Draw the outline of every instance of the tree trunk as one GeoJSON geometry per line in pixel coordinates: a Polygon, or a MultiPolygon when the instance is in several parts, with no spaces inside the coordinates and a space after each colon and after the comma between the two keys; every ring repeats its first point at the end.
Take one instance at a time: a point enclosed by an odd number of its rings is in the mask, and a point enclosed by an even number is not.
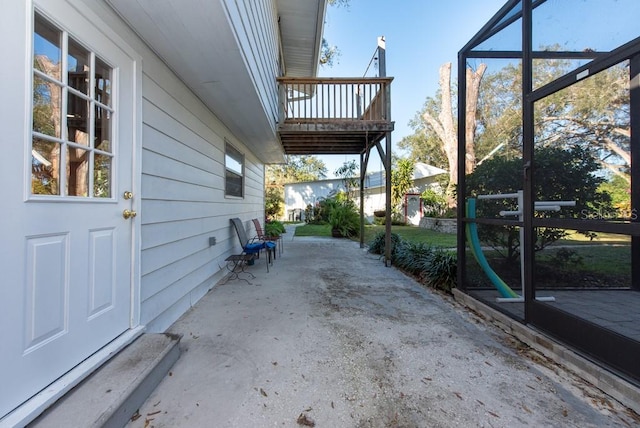
{"type": "Polygon", "coordinates": [[[439,85],[441,89],[440,112],[437,119],[432,116],[428,111],[424,113],[423,118],[434,130],[442,142],[442,148],[447,158],[449,169],[449,184],[446,192],[449,206],[455,206],[455,200],[451,191],[457,182],[458,167],[457,158],[458,151],[456,129],[453,118],[451,84],[450,80],[451,72],[451,63],[445,63],[440,67],[439,74],[439,85]]]}
{"type": "MultiPolygon", "coordinates": [[[[457,204],[452,194],[453,189],[457,183],[458,167],[458,149],[457,128],[452,105],[451,74],[451,63],[445,63],[440,67],[439,76],[439,81],[441,96],[441,107],[437,119],[431,115],[428,111],[423,114],[423,118],[428,125],[432,127],[442,142],[442,147],[448,161],[449,169],[449,185],[447,189],[448,204],[451,208],[457,204]]],[[[481,64],[476,71],[468,69],[466,74],[467,92],[466,101],[465,162],[465,172],[469,173],[474,170],[476,161],[475,157],[474,140],[476,125],[476,116],[480,83],[486,68],[486,64],[481,64]]]]}
{"type": "Polygon", "coordinates": [[[466,71],[466,112],[465,145],[466,149],[465,166],[465,170],[466,174],[470,174],[475,168],[476,162],[474,141],[477,123],[476,118],[479,94],[479,86],[484,73],[487,67],[486,64],[480,64],[475,72],[469,68],[466,71]]]}

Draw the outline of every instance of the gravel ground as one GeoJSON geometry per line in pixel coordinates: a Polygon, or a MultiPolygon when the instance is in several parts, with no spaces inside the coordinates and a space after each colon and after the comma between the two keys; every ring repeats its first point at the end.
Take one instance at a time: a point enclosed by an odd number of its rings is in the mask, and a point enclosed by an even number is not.
{"type": "Polygon", "coordinates": [[[577,427],[640,426],[638,416],[600,392],[458,305],[451,298],[426,289],[394,268],[386,268],[378,257],[367,253],[350,241],[337,239],[297,238],[285,243],[285,251],[267,274],[261,259],[249,269],[257,276],[249,282],[235,280],[215,287],[170,330],[182,335],[182,357],[141,409],[130,427],[485,427],[577,427]]]}

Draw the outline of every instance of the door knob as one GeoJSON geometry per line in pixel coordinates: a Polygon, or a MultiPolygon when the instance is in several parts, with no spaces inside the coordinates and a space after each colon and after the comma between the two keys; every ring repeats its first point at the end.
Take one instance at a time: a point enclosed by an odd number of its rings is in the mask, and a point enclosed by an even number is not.
{"type": "Polygon", "coordinates": [[[125,219],[129,219],[134,217],[138,214],[136,213],[138,212],[127,209],[126,208],[123,212],[123,216],[125,219]]]}
{"type": "Polygon", "coordinates": [[[132,199],[133,197],[133,196],[132,192],[128,191],[125,191],[123,195],[124,199],[127,200],[132,199]]]}

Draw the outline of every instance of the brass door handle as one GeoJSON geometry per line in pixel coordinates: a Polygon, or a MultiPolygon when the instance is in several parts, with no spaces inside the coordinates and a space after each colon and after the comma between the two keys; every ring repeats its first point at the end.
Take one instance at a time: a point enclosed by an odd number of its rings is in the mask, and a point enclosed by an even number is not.
{"type": "Polygon", "coordinates": [[[125,219],[129,219],[134,217],[138,214],[136,213],[138,212],[127,209],[126,208],[123,212],[123,216],[125,219]]]}
{"type": "Polygon", "coordinates": [[[125,191],[123,194],[123,196],[125,200],[129,200],[133,198],[133,195],[131,191],[125,191]]]}

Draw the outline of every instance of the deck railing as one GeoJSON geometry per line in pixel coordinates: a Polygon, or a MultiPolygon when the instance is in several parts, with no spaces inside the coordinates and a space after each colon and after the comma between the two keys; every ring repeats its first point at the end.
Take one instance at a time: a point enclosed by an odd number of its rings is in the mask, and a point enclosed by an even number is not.
{"type": "Polygon", "coordinates": [[[284,78],[278,78],[280,89],[281,118],[280,123],[315,123],[320,122],[335,123],[347,121],[390,121],[390,84],[393,78],[284,78]]]}

